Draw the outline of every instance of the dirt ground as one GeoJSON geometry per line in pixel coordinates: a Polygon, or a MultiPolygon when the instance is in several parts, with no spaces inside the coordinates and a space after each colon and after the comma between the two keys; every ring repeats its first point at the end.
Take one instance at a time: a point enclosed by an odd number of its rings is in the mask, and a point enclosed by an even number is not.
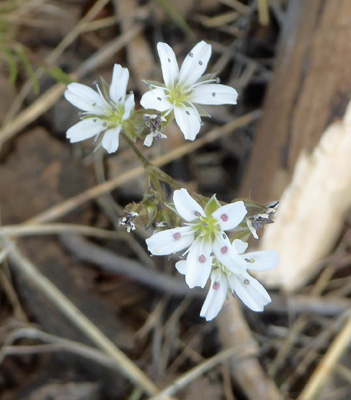
{"type": "MultiPolygon", "coordinates": [[[[199,316],[204,297],[203,291],[189,291],[174,267],[174,259],[165,257],[150,257],[145,244],[153,229],[139,229],[129,234],[118,222],[127,203],[141,201],[145,191],[145,182],[139,162],[123,140],[117,153],[108,155],[103,149],[94,150],[93,140],[72,144],[66,139],[66,130],[79,120],[79,112],[62,97],[66,84],[72,80],[91,86],[102,77],[110,83],[113,63],[119,63],[130,70],[129,90],[133,90],[137,108],[147,88],[142,79],[162,80],[156,45],[159,40],[168,43],[181,61],[197,41],[204,40],[212,45],[212,57],[207,71],[219,73],[222,82],[237,89],[239,96],[237,106],[208,107],[212,118],[205,118],[198,141],[186,142],[174,124],[167,127],[168,138],[142,150],[166,172],[192,190],[205,196],[215,193],[220,200],[230,202],[239,195],[261,114],[264,98],[271,80],[279,39],[284,26],[290,0],[261,1],[241,0],[15,0],[1,0],[0,5],[0,219],[0,399],[6,400],[106,400],[160,398],[228,400],[255,400],[244,387],[262,384],[259,375],[237,379],[230,365],[231,354],[218,331],[216,320],[207,322],[199,316]],[[169,389],[166,397],[157,397],[158,390],[169,389]],[[161,275],[167,284],[157,283],[161,275]]],[[[317,272],[299,289],[287,294],[281,287],[266,287],[273,300],[263,313],[255,313],[241,304],[242,318],[248,323],[250,339],[257,345],[254,358],[278,399],[351,399],[350,316],[351,294],[351,219],[347,214],[338,239],[329,255],[318,264],[317,272]],[[304,390],[316,375],[323,377],[321,389],[309,397],[304,390]],[[319,370],[329,366],[327,374],[319,375],[319,370]]]]}

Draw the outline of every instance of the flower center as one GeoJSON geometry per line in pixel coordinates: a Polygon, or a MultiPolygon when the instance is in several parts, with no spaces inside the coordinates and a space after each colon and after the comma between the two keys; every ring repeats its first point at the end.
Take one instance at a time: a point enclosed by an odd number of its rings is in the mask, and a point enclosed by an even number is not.
{"type": "Polygon", "coordinates": [[[110,123],[115,127],[117,127],[121,125],[122,124],[122,120],[124,113],[124,105],[122,104],[117,105],[111,105],[111,112],[109,113],[107,118],[109,123],[110,123]]]}
{"type": "Polygon", "coordinates": [[[178,106],[182,105],[188,100],[189,96],[189,92],[186,88],[177,85],[173,88],[172,88],[167,96],[169,101],[176,106],[178,106]]]}

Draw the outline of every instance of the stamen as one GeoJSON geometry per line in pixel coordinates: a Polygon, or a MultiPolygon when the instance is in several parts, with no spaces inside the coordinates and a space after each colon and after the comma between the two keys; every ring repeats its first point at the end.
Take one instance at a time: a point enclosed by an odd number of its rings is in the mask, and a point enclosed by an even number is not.
{"type": "Polygon", "coordinates": [[[122,101],[122,97],[120,97],[118,101],[121,102],[122,101]]]}
{"type": "Polygon", "coordinates": [[[180,232],[175,232],[177,233],[173,234],[173,237],[175,240],[179,240],[181,237],[181,233],[180,232]]]}
{"type": "Polygon", "coordinates": [[[223,246],[221,249],[221,253],[224,254],[226,254],[228,250],[228,247],[227,246],[223,246]]]}
{"type": "Polygon", "coordinates": [[[157,97],[157,100],[161,101],[162,100],[161,97],[157,97]]]}
{"type": "Polygon", "coordinates": [[[214,252],[211,252],[210,255],[211,257],[214,256],[214,252]]]}
{"type": "Polygon", "coordinates": [[[107,125],[106,121],[105,123],[104,121],[103,126],[106,127],[107,125]]]}
{"type": "Polygon", "coordinates": [[[202,214],[198,211],[195,211],[194,214],[195,216],[200,217],[201,215],[202,214]]]}
{"type": "Polygon", "coordinates": [[[220,287],[220,283],[218,282],[214,282],[212,287],[214,290],[218,290],[220,287]]]}
{"type": "Polygon", "coordinates": [[[189,54],[190,57],[193,57],[193,53],[191,51],[189,54]]]}
{"type": "Polygon", "coordinates": [[[223,239],[226,239],[227,237],[225,233],[222,234],[223,239]]]}
{"type": "Polygon", "coordinates": [[[205,263],[206,261],[206,257],[203,255],[201,255],[198,259],[200,263],[205,263]]]}
{"type": "Polygon", "coordinates": [[[171,63],[171,60],[172,59],[168,58],[168,62],[171,63]]]}
{"type": "Polygon", "coordinates": [[[212,97],[215,97],[216,93],[214,91],[212,94],[212,97]]]}
{"type": "Polygon", "coordinates": [[[220,218],[222,219],[222,221],[226,222],[228,219],[228,215],[224,214],[222,214],[220,218]]]}
{"type": "Polygon", "coordinates": [[[97,122],[97,119],[95,118],[94,117],[93,122],[97,122]]]}
{"type": "Polygon", "coordinates": [[[199,61],[199,65],[203,65],[203,62],[201,61],[199,61]]]}
{"type": "Polygon", "coordinates": [[[96,105],[96,103],[93,103],[92,106],[95,107],[96,105]]]}
{"type": "Polygon", "coordinates": [[[245,279],[244,282],[245,285],[249,285],[250,281],[247,279],[245,279]]]}
{"type": "Polygon", "coordinates": [[[203,223],[204,228],[205,227],[208,227],[209,226],[208,223],[203,223]]]}
{"type": "Polygon", "coordinates": [[[190,115],[190,113],[187,109],[186,114],[189,115],[190,115]]]}

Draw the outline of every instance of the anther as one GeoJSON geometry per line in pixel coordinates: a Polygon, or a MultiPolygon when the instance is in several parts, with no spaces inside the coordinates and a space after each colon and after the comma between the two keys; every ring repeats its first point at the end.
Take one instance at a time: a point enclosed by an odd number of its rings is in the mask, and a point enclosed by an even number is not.
{"type": "Polygon", "coordinates": [[[223,254],[226,254],[228,250],[227,246],[223,246],[221,249],[221,253],[223,254]]]}
{"type": "Polygon", "coordinates": [[[194,214],[195,216],[200,217],[201,215],[202,214],[198,211],[195,211],[194,214]]]}
{"type": "Polygon", "coordinates": [[[106,121],[105,123],[104,121],[103,126],[106,127],[107,125],[106,121]]]}
{"type": "Polygon", "coordinates": [[[206,257],[203,255],[201,255],[198,259],[200,263],[205,263],[206,261],[206,257]]]}
{"type": "Polygon", "coordinates": [[[216,93],[214,91],[212,94],[212,97],[215,97],[216,93]]]}
{"type": "Polygon", "coordinates": [[[204,228],[205,227],[208,227],[209,226],[208,223],[203,223],[204,228]]]}
{"type": "Polygon", "coordinates": [[[96,103],[93,103],[92,106],[95,107],[96,105],[96,103]]]}
{"type": "Polygon", "coordinates": [[[218,290],[220,287],[220,283],[218,282],[214,282],[212,287],[214,290],[218,290]]]}
{"type": "Polygon", "coordinates": [[[226,214],[222,214],[220,218],[222,219],[222,221],[226,222],[228,220],[228,216],[226,214]]]}
{"type": "Polygon", "coordinates": [[[179,240],[181,237],[181,233],[179,232],[177,232],[173,234],[173,237],[175,240],[179,240]]]}
{"type": "Polygon", "coordinates": [[[211,257],[214,256],[214,252],[211,252],[210,255],[211,257]]]}
{"type": "Polygon", "coordinates": [[[161,97],[157,97],[157,100],[161,101],[162,100],[161,97]]]}
{"type": "Polygon", "coordinates": [[[191,51],[189,54],[190,57],[193,57],[193,53],[191,51]]]}
{"type": "Polygon", "coordinates": [[[245,279],[244,282],[245,285],[249,285],[250,281],[247,279],[245,279]]]}
{"type": "Polygon", "coordinates": [[[199,61],[199,65],[203,65],[203,62],[201,61],[199,61]]]}
{"type": "Polygon", "coordinates": [[[227,237],[225,233],[222,234],[223,239],[226,239],[227,237]]]}
{"type": "Polygon", "coordinates": [[[95,118],[94,117],[93,122],[97,122],[97,119],[95,118]]]}
{"type": "Polygon", "coordinates": [[[168,62],[171,63],[171,60],[172,59],[168,58],[168,62]]]}
{"type": "Polygon", "coordinates": [[[122,97],[120,97],[118,101],[121,102],[122,101],[122,97]]]}
{"type": "Polygon", "coordinates": [[[185,112],[187,113],[185,114],[190,115],[190,112],[188,111],[185,112]]]}

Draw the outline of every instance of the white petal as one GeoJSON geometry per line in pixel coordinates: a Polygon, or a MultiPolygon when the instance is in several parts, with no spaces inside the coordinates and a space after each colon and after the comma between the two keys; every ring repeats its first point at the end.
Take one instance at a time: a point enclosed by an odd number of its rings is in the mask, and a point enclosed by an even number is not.
{"type": "Polygon", "coordinates": [[[242,257],[238,255],[231,245],[229,238],[224,234],[218,234],[213,244],[213,251],[218,261],[231,271],[235,273],[241,273],[245,272],[247,268],[247,264],[242,257]]]}
{"type": "Polygon", "coordinates": [[[259,251],[247,253],[241,256],[246,260],[251,260],[247,264],[247,269],[257,271],[263,271],[273,269],[279,265],[279,261],[278,252],[275,250],[267,250],[265,251],[259,251]],[[251,262],[252,259],[255,262],[251,262]]]}
{"type": "Polygon", "coordinates": [[[167,100],[164,90],[158,88],[149,91],[145,93],[142,97],[140,101],[140,104],[146,109],[154,109],[163,112],[172,108],[172,104],[167,100]]]}
{"type": "Polygon", "coordinates": [[[143,144],[148,147],[150,147],[152,145],[153,141],[153,136],[154,138],[153,132],[152,132],[146,136],[143,144]]]}
{"type": "Polygon", "coordinates": [[[130,114],[134,108],[135,104],[134,98],[134,94],[129,94],[126,99],[125,101],[124,108],[125,108],[124,113],[122,119],[122,121],[124,121],[129,118],[130,114]]]}
{"type": "Polygon", "coordinates": [[[104,134],[102,141],[102,147],[106,149],[108,153],[112,153],[117,151],[119,144],[119,136],[121,129],[120,125],[119,127],[112,129],[107,130],[104,134]]]}
{"type": "Polygon", "coordinates": [[[237,91],[233,88],[225,85],[217,84],[204,84],[196,87],[192,90],[191,95],[190,101],[191,101],[197,104],[210,105],[233,104],[237,104],[237,99],[238,95],[237,91]]]}
{"type": "Polygon", "coordinates": [[[129,78],[129,70],[120,66],[119,64],[115,64],[114,67],[112,80],[109,92],[111,98],[113,102],[117,104],[125,101],[125,99],[127,86],[129,78]]]}
{"type": "Polygon", "coordinates": [[[76,107],[81,110],[86,111],[90,113],[98,115],[102,115],[109,111],[110,107],[106,101],[95,91],[89,87],[85,85],[77,83],[72,83],[68,85],[68,86],[64,94],[65,98],[76,107]]]}
{"type": "Polygon", "coordinates": [[[197,239],[190,248],[189,251],[186,262],[187,262],[186,273],[185,277],[187,285],[191,288],[198,286],[203,287],[205,286],[209,276],[210,276],[212,264],[212,258],[210,255],[212,249],[209,243],[205,243],[204,241],[197,239]]]}
{"type": "Polygon", "coordinates": [[[230,230],[236,228],[243,219],[247,213],[244,203],[242,201],[238,201],[233,203],[223,206],[216,210],[212,215],[216,219],[217,219],[222,230],[230,230]]]}
{"type": "Polygon", "coordinates": [[[246,273],[246,274],[239,275],[233,274],[228,277],[229,281],[231,287],[239,297],[248,307],[254,311],[263,311],[265,305],[271,302],[271,298],[263,286],[255,279],[246,273]]]}
{"type": "Polygon", "coordinates": [[[201,41],[192,49],[185,59],[181,67],[179,75],[179,83],[187,85],[191,85],[198,81],[198,80],[206,70],[208,62],[211,56],[211,45],[210,45],[203,41],[201,41]]]}
{"type": "Polygon", "coordinates": [[[194,140],[199,132],[201,125],[201,119],[199,114],[197,110],[192,107],[183,106],[181,107],[175,107],[174,110],[175,119],[179,127],[184,135],[185,139],[190,140],[194,140]]]}
{"type": "Polygon", "coordinates": [[[70,141],[72,143],[78,142],[92,137],[97,135],[101,132],[107,128],[102,125],[106,122],[98,118],[86,118],[76,124],[67,130],[66,136],[70,141]]]}
{"type": "Polygon", "coordinates": [[[227,295],[228,289],[228,282],[226,277],[224,273],[218,270],[211,273],[211,286],[208,293],[204,303],[200,312],[200,317],[205,317],[207,321],[209,321],[216,317],[223,305],[227,295]]]}
{"type": "Polygon", "coordinates": [[[175,265],[175,266],[179,273],[182,273],[180,274],[185,275],[187,271],[187,264],[186,260],[180,260],[182,261],[178,261],[175,265]]]}
{"type": "Polygon", "coordinates": [[[160,42],[156,45],[161,63],[162,72],[164,81],[167,87],[174,87],[174,83],[178,75],[179,70],[177,61],[173,50],[169,45],[165,43],[160,42]]]}
{"type": "Polygon", "coordinates": [[[194,235],[191,230],[191,227],[179,227],[181,228],[176,228],[158,232],[151,236],[150,238],[146,239],[147,246],[149,251],[154,255],[168,255],[182,250],[188,247],[193,243],[194,239],[194,235]]]}
{"type": "Polygon", "coordinates": [[[186,189],[183,188],[175,191],[174,190],[173,201],[176,209],[178,213],[185,221],[190,222],[195,220],[201,216],[205,216],[204,211],[200,205],[191,197],[186,189]]]}
{"type": "Polygon", "coordinates": [[[242,241],[238,239],[235,239],[232,244],[232,246],[238,254],[241,254],[245,252],[248,246],[248,243],[242,241]]]}

